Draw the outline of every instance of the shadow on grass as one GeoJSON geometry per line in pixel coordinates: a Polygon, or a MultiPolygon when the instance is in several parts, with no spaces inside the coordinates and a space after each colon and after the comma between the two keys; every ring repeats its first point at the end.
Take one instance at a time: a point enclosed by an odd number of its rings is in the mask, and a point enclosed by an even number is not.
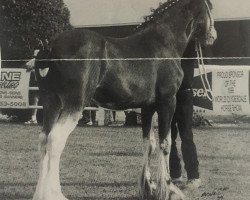
{"type": "Polygon", "coordinates": [[[9,194],[4,193],[0,193],[0,199],[3,200],[10,200],[25,199],[32,199],[32,195],[18,194],[14,193],[16,194],[12,194],[8,193],[9,194]]]}
{"type": "Polygon", "coordinates": [[[137,186],[138,183],[136,182],[112,182],[114,183],[107,182],[103,182],[97,183],[99,182],[94,183],[78,182],[74,182],[70,183],[62,182],[61,185],[64,186],[77,186],[94,187],[121,187],[125,186],[123,187],[137,186]]]}
{"type": "MultiPolygon", "coordinates": [[[[70,183],[72,182],[65,183],[67,182],[62,182],[61,186],[74,186],[93,187],[120,187],[124,186],[126,187],[133,186],[137,186],[137,183],[135,182],[115,182],[111,183],[105,182],[99,183],[95,183],[75,182],[70,183]]],[[[80,200],[84,199],[87,200],[116,200],[114,199],[121,200],[136,200],[139,198],[134,196],[130,197],[89,197],[83,196],[85,197],[66,196],[71,200],[80,200]]],[[[32,195],[29,195],[14,193],[15,194],[0,192],[0,199],[3,200],[7,200],[26,199],[32,199],[32,195]]],[[[9,182],[0,182],[0,188],[9,187],[25,187],[30,186],[35,187],[37,183],[33,182],[26,182],[28,183],[20,182],[11,183],[9,182]]]]}
{"type": "Polygon", "coordinates": [[[37,183],[35,182],[0,182],[0,188],[9,187],[17,187],[32,186],[36,186],[37,183]]]}
{"type": "Polygon", "coordinates": [[[127,197],[89,197],[83,196],[85,197],[79,197],[67,196],[68,199],[73,200],[84,200],[82,199],[87,200],[138,200],[139,198],[135,196],[127,197]]]}
{"type": "MultiPolygon", "coordinates": [[[[111,182],[113,183],[107,182],[102,182],[98,183],[98,182],[93,183],[79,182],[61,182],[61,185],[64,186],[77,186],[94,187],[120,187],[124,186],[126,187],[133,186],[137,186],[137,182],[111,182]]],[[[35,187],[37,183],[35,182],[25,182],[27,183],[21,182],[0,182],[0,188],[9,187],[20,187],[33,186],[35,187]]]]}
{"type": "Polygon", "coordinates": [[[143,155],[142,153],[134,152],[126,152],[121,151],[119,152],[108,152],[92,153],[88,154],[91,156],[101,156],[99,157],[108,156],[123,156],[138,157],[142,157],[143,155]]]}
{"type": "MultiPolygon", "coordinates": [[[[133,196],[131,197],[117,197],[113,198],[108,197],[104,198],[106,197],[89,197],[83,196],[85,197],[79,197],[67,196],[68,199],[73,200],[84,200],[82,199],[87,200],[138,200],[138,197],[133,196]]],[[[33,196],[31,195],[15,194],[10,194],[0,193],[0,199],[3,200],[9,200],[26,199],[32,199],[33,196]]]]}
{"type": "MultiPolygon", "coordinates": [[[[138,197],[133,196],[129,197],[114,197],[116,198],[110,197],[85,197],[87,196],[81,197],[67,196],[68,199],[73,200],[84,200],[82,199],[87,200],[138,200],[138,197]]],[[[3,200],[8,200],[25,199],[32,199],[33,196],[32,195],[16,194],[17,193],[13,194],[0,193],[0,199],[3,200]]]]}
{"type": "Polygon", "coordinates": [[[235,155],[229,156],[231,155],[222,156],[210,155],[200,154],[200,157],[206,160],[208,159],[213,160],[227,160],[225,159],[232,160],[239,160],[237,161],[244,160],[246,162],[250,162],[250,160],[247,156],[243,156],[237,157],[235,155]]]}

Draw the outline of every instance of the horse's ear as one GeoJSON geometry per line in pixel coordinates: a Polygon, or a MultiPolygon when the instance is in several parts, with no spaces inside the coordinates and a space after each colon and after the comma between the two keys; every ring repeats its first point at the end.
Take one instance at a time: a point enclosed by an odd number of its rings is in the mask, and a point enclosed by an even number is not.
{"type": "Polygon", "coordinates": [[[194,26],[194,20],[192,19],[188,24],[186,28],[186,29],[185,33],[188,40],[189,40],[193,32],[194,26]]]}

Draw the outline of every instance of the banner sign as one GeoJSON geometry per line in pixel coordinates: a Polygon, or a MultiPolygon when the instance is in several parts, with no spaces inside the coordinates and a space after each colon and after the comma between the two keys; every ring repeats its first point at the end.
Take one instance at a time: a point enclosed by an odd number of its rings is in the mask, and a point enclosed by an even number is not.
{"type": "Polygon", "coordinates": [[[213,101],[211,101],[207,98],[207,94],[202,84],[198,69],[195,70],[194,91],[194,101],[195,109],[202,109],[206,110],[207,114],[218,115],[243,114],[250,114],[249,97],[249,82],[250,66],[226,66],[206,65],[206,72],[208,79],[209,84],[211,85],[213,96],[213,101]]]}
{"type": "Polygon", "coordinates": [[[0,87],[0,108],[27,108],[29,105],[29,100],[28,96],[29,90],[29,86],[30,72],[27,72],[26,69],[10,68],[2,68],[1,72],[0,87]]]}
{"type": "MultiPolygon", "coordinates": [[[[203,86],[200,75],[197,75],[200,73],[197,71],[195,71],[195,75],[193,85],[193,90],[194,100],[193,98],[194,104],[198,107],[203,108],[209,110],[213,110],[213,102],[211,101],[207,98],[207,94],[203,86]]],[[[208,81],[211,87],[211,89],[213,89],[212,80],[212,72],[208,72],[207,75],[208,81]]],[[[203,76],[203,80],[205,80],[205,77],[203,73],[202,78],[203,76]]]]}

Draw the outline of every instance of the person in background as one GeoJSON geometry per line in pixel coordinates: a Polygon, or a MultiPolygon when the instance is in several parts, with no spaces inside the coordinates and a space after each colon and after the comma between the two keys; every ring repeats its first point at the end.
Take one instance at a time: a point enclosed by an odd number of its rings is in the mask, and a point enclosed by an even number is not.
{"type": "MultiPolygon", "coordinates": [[[[82,115],[82,116],[79,121],[78,124],[80,126],[88,125],[89,126],[93,126],[98,124],[96,120],[96,110],[83,110],[82,115]]],[[[91,102],[88,107],[94,107],[98,108],[97,107],[93,102],[91,102]]]]}
{"type": "MultiPolygon", "coordinates": [[[[37,87],[37,81],[35,73],[35,68],[34,70],[35,64],[35,58],[39,52],[39,50],[35,50],[34,53],[34,58],[29,61],[25,64],[25,66],[27,70],[27,72],[30,72],[30,87],[37,87]]],[[[36,91],[30,91],[29,95],[30,97],[30,105],[37,106],[39,101],[39,92],[38,90],[36,91]]],[[[27,124],[37,124],[37,109],[32,109],[31,112],[31,119],[24,123],[27,124]]]]}
{"type": "Polygon", "coordinates": [[[114,124],[116,121],[116,111],[109,110],[105,110],[105,122],[103,122],[107,125],[114,125],[114,124]]]}
{"type": "Polygon", "coordinates": [[[116,121],[116,111],[112,111],[113,122],[115,123],[116,121]]]}
{"type": "MultiPolygon", "coordinates": [[[[96,119],[96,111],[94,110],[90,110],[89,113],[89,122],[87,123],[86,124],[90,126],[95,125],[97,124],[96,119]]],[[[96,107],[94,106],[92,105],[92,107],[96,107]]]]}

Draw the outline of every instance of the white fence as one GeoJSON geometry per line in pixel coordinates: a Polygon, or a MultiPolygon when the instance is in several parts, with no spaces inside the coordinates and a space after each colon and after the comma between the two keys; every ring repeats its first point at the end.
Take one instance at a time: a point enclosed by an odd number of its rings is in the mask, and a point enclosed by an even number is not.
{"type": "MultiPolygon", "coordinates": [[[[111,110],[99,107],[85,107],[84,110],[91,111],[96,111],[96,121],[97,121],[99,126],[107,125],[105,118],[105,112],[110,111],[114,111],[116,110],[111,110]]],[[[116,111],[117,122],[118,121],[125,121],[125,116],[124,111],[116,111]]],[[[43,109],[43,106],[35,105],[28,105],[27,109],[43,109]]],[[[31,91],[36,91],[40,89],[37,87],[29,87],[30,92],[31,91]]],[[[129,109],[125,111],[132,111],[132,109],[129,109]]]]}
{"type": "MultiPolygon", "coordinates": [[[[206,70],[202,72],[196,70],[194,81],[194,109],[201,111],[206,115],[211,116],[222,116],[222,117],[231,115],[250,115],[250,100],[249,102],[250,94],[250,66],[219,66],[213,65],[211,66],[205,66],[206,70]],[[207,93],[201,83],[200,74],[207,74],[209,83],[211,86],[214,99],[211,102],[207,97],[207,93]]],[[[0,84],[0,108],[36,109],[42,109],[42,106],[29,105],[29,91],[39,90],[37,87],[29,87],[29,78],[30,74],[24,69],[2,69],[0,84]]],[[[97,120],[99,125],[104,125],[105,117],[105,108],[87,107],[84,110],[93,110],[97,111],[97,120]]],[[[119,112],[123,113],[120,118],[125,119],[124,111],[119,112]]]]}

